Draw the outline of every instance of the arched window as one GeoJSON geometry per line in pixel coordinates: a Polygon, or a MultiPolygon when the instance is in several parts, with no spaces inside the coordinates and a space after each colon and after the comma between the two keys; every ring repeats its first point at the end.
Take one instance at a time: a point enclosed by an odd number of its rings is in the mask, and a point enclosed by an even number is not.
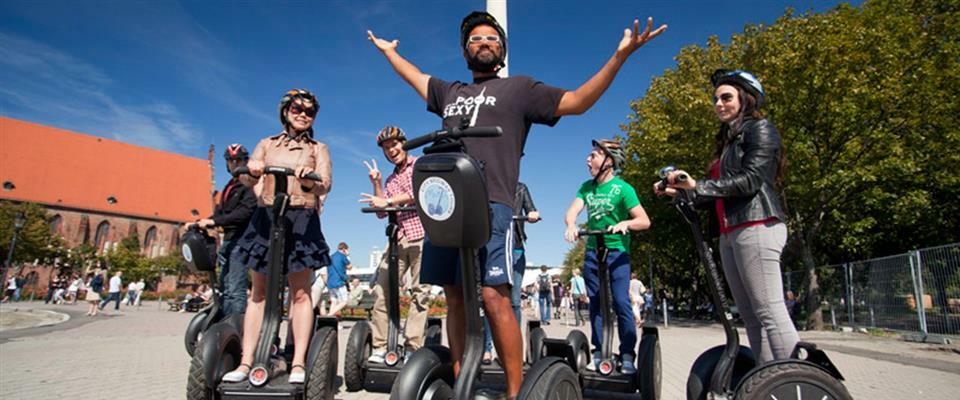
{"type": "Polygon", "coordinates": [[[108,234],[110,229],[110,225],[108,221],[102,221],[97,227],[94,242],[94,246],[97,250],[101,250],[103,246],[107,239],[108,234]]]}
{"type": "Polygon", "coordinates": [[[156,240],[157,230],[156,226],[151,226],[146,232],[144,237],[143,248],[149,250],[156,240]]]}
{"type": "Polygon", "coordinates": [[[59,235],[63,219],[61,215],[55,214],[49,221],[49,227],[51,234],[55,235],[59,235]]]}

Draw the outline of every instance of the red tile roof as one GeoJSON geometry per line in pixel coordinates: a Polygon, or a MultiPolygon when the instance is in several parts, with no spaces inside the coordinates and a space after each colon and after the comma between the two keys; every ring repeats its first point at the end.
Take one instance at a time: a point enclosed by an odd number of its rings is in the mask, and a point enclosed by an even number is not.
{"type": "Polygon", "coordinates": [[[34,202],[49,205],[171,221],[186,222],[212,214],[211,194],[212,188],[210,168],[206,160],[181,155],[4,117],[0,117],[0,183],[12,182],[15,187],[11,191],[0,187],[0,199],[34,202]],[[108,200],[111,196],[116,200],[112,205],[108,200]]]}

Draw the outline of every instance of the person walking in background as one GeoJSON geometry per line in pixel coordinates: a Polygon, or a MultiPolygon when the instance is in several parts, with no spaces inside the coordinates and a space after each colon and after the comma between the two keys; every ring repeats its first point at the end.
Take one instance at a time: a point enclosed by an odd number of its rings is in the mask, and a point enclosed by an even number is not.
{"type": "Polygon", "coordinates": [[[83,285],[83,281],[75,272],[71,277],[71,281],[67,290],[67,295],[66,300],[71,304],[75,304],[77,301],[78,293],[80,289],[83,285]]]}
{"type": "Polygon", "coordinates": [[[132,281],[128,284],[127,289],[126,297],[123,303],[127,306],[131,306],[134,305],[137,297],[137,282],[132,281]]]}
{"type": "Polygon", "coordinates": [[[573,302],[573,307],[575,318],[575,326],[583,326],[583,320],[581,310],[587,302],[587,295],[585,282],[582,276],[580,276],[580,270],[575,267],[572,271],[572,276],[570,281],[571,289],[571,295],[573,302]]]}
{"type": "Polygon", "coordinates": [[[88,276],[88,281],[86,284],[87,291],[85,299],[89,304],[89,308],[86,314],[88,316],[94,316],[98,314],[100,309],[98,305],[101,299],[100,294],[103,288],[104,283],[103,274],[101,270],[97,268],[94,273],[88,276]]]}
{"type": "Polygon", "coordinates": [[[331,305],[327,315],[334,316],[345,307],[349,299],[349,294],[347,288],[347,270],[353,269],[349,256],[349,248],[346,243],[342,242],[338,244],[337,250],[330,256],[331,262],[328,268],[328,274],[327,286],[330,296],[331,305]]]}
{"type": "Polygon", "coordinates": [[[146,288],[145,280],[142,277],[137,283],[137,288],[136,286],[137,294],[135,299],[135,303],[138,307],[141,305],[142,299],[143,294],[146,288]]]}
{"type": "Polygon", "coordinates": [[[538,298],[539,315],[541,323],[545,325],[550,325],[550,309],[551,289],[551,277],[547,272],[548,269],[546,265],[542,265],[540,269],[541,271],[537,278],[538,298]]]}
{"type": "Polygon", "coordinates": [[[99,308],[101,311],[111,301],[115,301],[115,311],[119,311],[120,301],[121,301],[122,275],[122,271],[117,271],[109,281],[108,293],[108,297],[100,303],[99,308]]]}
{"type": "Polygon", "coordinates": [[[634,316],[638,327],[642,325],[643,321],[643,312],[645,301],[643,294],[646,290],[646,288],[638,278],[636,273],[632,271],[631,275],[629,295],[634,316]]]}

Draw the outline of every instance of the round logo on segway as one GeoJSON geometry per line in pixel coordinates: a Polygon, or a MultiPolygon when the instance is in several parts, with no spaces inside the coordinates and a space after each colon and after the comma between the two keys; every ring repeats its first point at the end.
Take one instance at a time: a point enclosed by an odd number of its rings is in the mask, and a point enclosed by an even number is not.
{"type": "Polygon", "coordinates": [[[188,263],[192,263],[193,262],[192,257],[192,253],[188,245],[189,244],[184,243],[181,248],[181,252],[183,257],[188,263]]]}
{"type": "Polygon", "coordinates": [[[445,221],[452,215],[455,208],[455,197],[452,189],[448,182],[439,177],[433,176],[424,180],[419,189],[418,198],[420,203],[420,207],[429,218],[438,221],[445,221]]]}
{"type": "Polygon", "coordinates": [[[250,372],[249,379],[250,383],[256,386],[261,386],[266,383],[268,376],[268,372],[265,368],[257,366],[250,372]]]}

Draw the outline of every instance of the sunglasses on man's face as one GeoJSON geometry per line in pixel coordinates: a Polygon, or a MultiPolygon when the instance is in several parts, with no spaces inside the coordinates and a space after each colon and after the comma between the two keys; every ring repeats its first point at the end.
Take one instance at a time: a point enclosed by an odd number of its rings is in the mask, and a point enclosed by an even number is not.
{"type": "Polygon", "coordinates": [[[289,109],[289,112],[294,115],[298,115],[302,113],[311,118],[314,118],[318,111],[314,108],[305,108],[296,104],[292,104],[289,109]]]}
{"type": "Polygon", "coordinates": [[[495,42],[499,43],[501,38],[497,35],[473,35],[468,38],[469,43],[479,43],[484,41],[491,42],[495,42]]]}

